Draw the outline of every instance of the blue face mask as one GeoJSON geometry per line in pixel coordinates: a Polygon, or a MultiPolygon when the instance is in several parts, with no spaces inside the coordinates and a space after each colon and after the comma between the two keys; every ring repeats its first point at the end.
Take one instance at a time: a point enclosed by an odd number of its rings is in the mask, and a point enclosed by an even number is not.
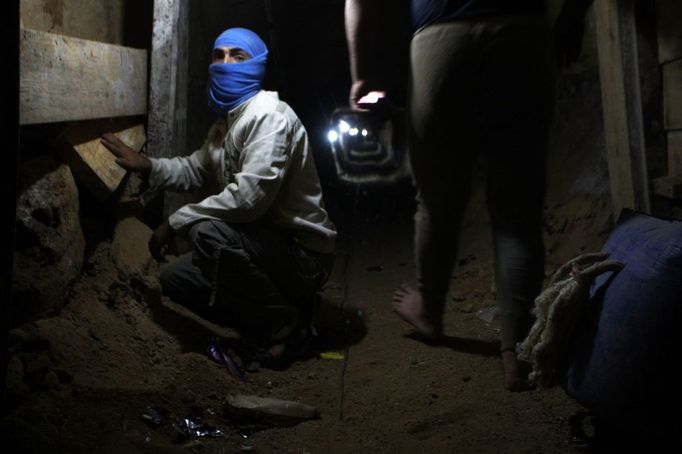
{"type": "Polygon", "coordinates": [[[264,42],[252,31],[242,28],[232,28],[223,32],[215,41],[214,48],[231,47],[239,48],[245,51],[251,59],[237,63],[217,63],[209,65],[208,102],[211,108],[220,114],[226,114],[254,96],[261,90],[261,84],[264,77],[267,60],[268,50],[264,42]]]}

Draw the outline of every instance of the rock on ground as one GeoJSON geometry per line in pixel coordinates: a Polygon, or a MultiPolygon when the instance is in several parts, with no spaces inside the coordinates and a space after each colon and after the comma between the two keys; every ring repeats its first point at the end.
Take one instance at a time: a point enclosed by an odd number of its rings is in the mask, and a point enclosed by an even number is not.
{"type": "Polygon", "coordinates": [[[143,275],[151,258],[148,248],[148,242],[152,234],[151,229],[146,225],[134,217],[129,217],[119,222],[115,229],[111,247],[111,256],[117,268],[125,274],[136,274],[143,275]]]}
{"type": "Polygon", "coordinates": [[[70,170],[66,165],[56,163],[48,158],[42,158],[22,164],[19,173],[20,195],[17,202],[16,233],[13,279],[13,323],[58,314],[65,302],[70,285],[79,274],[83,265],[85,242],[80,223],[78,190],[70,170]]]}

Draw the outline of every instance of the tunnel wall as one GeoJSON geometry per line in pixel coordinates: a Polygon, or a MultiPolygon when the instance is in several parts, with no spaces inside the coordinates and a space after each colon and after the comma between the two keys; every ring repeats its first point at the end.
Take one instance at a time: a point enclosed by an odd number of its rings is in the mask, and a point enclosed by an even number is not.
{"type": "Polygon", "coordinates": [[[151,16],[153,1],[149,0],[132,1],[128,0],[20,0],[20,18],[22,27],[55,33],[73,37],[139,48],[148,48],[151,37],[151,16]]]}

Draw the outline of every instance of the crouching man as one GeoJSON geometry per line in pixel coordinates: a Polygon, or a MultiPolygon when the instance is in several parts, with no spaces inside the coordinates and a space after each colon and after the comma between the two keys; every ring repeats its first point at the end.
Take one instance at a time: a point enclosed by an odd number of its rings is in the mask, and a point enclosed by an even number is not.
{"type": "Polygon", "coordinates": [[[159,259],[166,244],[177,234],[188,235],[193,249],[162,269],[161,284],[165,294],[199,314],[218,323],[235,327],[246,337],[263,345],[261,362],[285,360],[290,340],[299,338],[309,324],[316,293],[330,275],[336,230],[324,208],[320,183],[305,129],[292,109],[273,92],[262,91],[261,84],[264,77],[268,51],[266,45],[255,33],[240,27],[225,30],[215,41],[209,73],[208,104],[219,116],[202,147],[188,156],[169,159],[152,159],[139,155],[111,134],[102,135],[102,143],[117,156],[117,161],[123,168],[148,174],[150,189],[143,199],[163,189],[186,191],[217,183],[218,192],[197,203],[183,206],[158,227],[149,244],[153,256],[159,259]]]}

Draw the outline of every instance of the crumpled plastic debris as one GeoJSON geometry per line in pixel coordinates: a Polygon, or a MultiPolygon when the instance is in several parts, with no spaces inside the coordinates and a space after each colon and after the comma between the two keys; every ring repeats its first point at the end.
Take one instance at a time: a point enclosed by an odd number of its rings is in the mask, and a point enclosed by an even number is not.
{"type": "MultiPolygon", "coordinates": [[[[172,416],[169,410],[161,407],[147,406],[141,416],[143,420],[149,425],[155,427],[160,427],[166,425],[172,418],[173,422],[169,427],[172,427],[178,435],[174,437],[175,442],[182,442],[192,438],[200,438],[204,437],[211,438],[219,438],[227,436],[223,431],[213,426],[203,423],[199,417],[189,416],[179,419],[172,416]]],[[[149,433],[144,440],[147,442],[151,440],[149,433]]]]}
{"type": "Polygon", "coordinates": [[[199,418],[189,417],[184,417],[178,424],[174,424],[174,428],[182,435],[189,438],[199,438],[203,437],[218,438],[225,437],[224,432],[217,428],[203,423],[199,418]]]}
{"type": "Polygon", "coordinates": [[[219,364],[226,366],[231,375],[239,379],[242,383],[246,381],[247,376],[241,365],[241,359],[230,349],[223,348],[219,339],[215,338],[209,344],[207,352],[209,357],[219,364]]]}
{"type": "Polygon", "coordinates": [[[155,426],[160,426],[166,423],[169,416],[169,412],[166,408],[148,406],[145,410],[141,416],[144,422],[150,425],[155,426]]]}

